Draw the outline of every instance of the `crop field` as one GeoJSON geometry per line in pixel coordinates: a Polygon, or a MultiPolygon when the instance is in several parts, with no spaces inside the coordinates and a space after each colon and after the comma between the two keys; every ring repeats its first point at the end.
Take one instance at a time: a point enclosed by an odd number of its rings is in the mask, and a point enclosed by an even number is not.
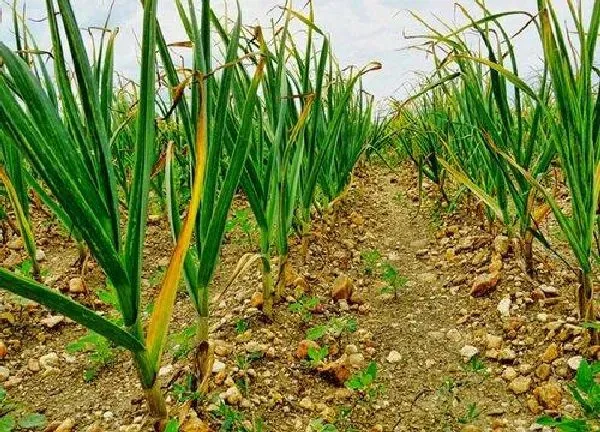
{"type": "MultiPolygon", "coordinates": [[[[600,1],[531,0],[524,10],[503,10],[501,2],[477,0],[454,4],[451,22],[414,2],[404,54],[427,60],[427,71],[414,76],[399,70],[391,84],[380,59],[349,66],[319,15],[320,1],[283,2],[258,21],[244,19],[249,2],[219,2],[208,0],[145,0],[129,4],[137,31],[133,39],[113,24],[115,4],[83,7],[81,0],[36,0],[32,17],[24,0],[8,0],[1,5],[0,50],[0,431],[93,432],[219,432],[600,431],[600,311],[596,289],[600,282],[600,1]],[[405,95],[383,98],[369,87],[385,77],[385,85],[409,88],[405,95]],[[536,69],[523,67],[523,39],[540,60],[536,69]],[[130,52],[136,72],[120,70],[125,45],[130,52]],[[103,25],[86,27],[91,9],[103,25]],[[173,33],[173,19],[184,35],[173,33]]],[[[330,1],[344,18],[345,2],[330,1]]],[[[346,45],[354,37],[349,23],[346,45]]]]}

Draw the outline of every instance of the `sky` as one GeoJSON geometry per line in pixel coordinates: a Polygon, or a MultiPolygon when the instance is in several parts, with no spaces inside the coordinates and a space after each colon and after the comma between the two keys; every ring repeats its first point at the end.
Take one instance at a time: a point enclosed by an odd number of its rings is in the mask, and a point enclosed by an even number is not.
{"type": "MultiPolygon", "coordinates": [[[[365,79],[365,86],[383,105],[390,98],[403,99],[413,91],[420,77],[432,70],[432,60],[424,52],[409,48],[417,42],[413,39],[406,39],[405,35],[423,34],[424,29],[408,11],[413,11],[432,23],[437,17],[451,24],[464,22],[464,17],[456,7],[454,0],[314,0],[316,20],[319,27],[329,33],[335,53],[341,65],[363,65],[375,60],[383,63],[383,69],[369,74],[365,79]]],[[[119,27],[119,36],[117,40],[115,64],[117,71],[135,79],[138,73],[137,40],[141,33],[142,9],[137,0],[115,0],[110,27],[119,27]]],[[[515,42],[522,76],[534,75],[541,63],[541,50],[539,38],[536,29],[532,27],[519,35],[515,42]]],[[[80,27],[103,26],[112,0],[72,0],[80,27]]],[[[269,26],[271,17],[277,15],[274,6],[282,4],[283,0],[240,0],[244,24],[269,26]]],[[[187,39],[178,19],[173,0],[159,0],[159,20],[168,41],[181,41],[187,39]]],[[[49,46],[45,22],[34,22],[45,16],[45,0],[27,0],[27,14],[30,19],[29,25],[41,48],[49,46]]],[[[522,10],[535,13],[538,0],[487,0],[486,6],[493,11],[522,10]]],[[[0,25],[0,40],[12,43],[13,37],[10,9],[0,0],[3,16],[0,25]]],[[[528,19],[524,17],[510,17],[503,20],[510,34],[518,31],[528,19]]],[[[567,0],[552,0],[561,17],[567,18],[567,0]]],[[[212,4],[218,13],[225,13],[225,0],[213,0],[212,4]]],[[[473,0],[461,1],[472,13],[478,10],[473,0]]],[[[591,11],[594,0],[581,0],[585,13],[591,11]]],[[[294,0],[294,8],[302,8],[306,0],[294,0]]],[[[229,1],[229,12],[233,12],[234,2],[229,1]]]]}

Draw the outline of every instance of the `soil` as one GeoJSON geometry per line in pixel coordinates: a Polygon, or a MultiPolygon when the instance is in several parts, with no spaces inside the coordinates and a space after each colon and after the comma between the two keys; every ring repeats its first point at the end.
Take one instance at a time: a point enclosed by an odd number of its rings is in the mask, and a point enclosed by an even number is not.
{"type": "MultiPolygon", "coordinates": [[[[475,205],[465,202],[450,211],[438,202],[438,193],[427,183],[421,204],[414,169],[407,165],[392,169],[370,164],[359,169],[348,192],[324,216],[315,218],[306,259],[302,257],[300,240],[292,239],[290,258],[294,275],[283,304],[276,306],[275,320],[268,324],[249,299],[261,288],[260,270],[255,267],[222,292],[239,259],[246,253],[255,253],[255,231],[249,237],[238,228],[228,234],[213,287],[212,335],[222,349],[216,359],[224,370],[214,374],[209,396],[200,400],[199,417],[210,423],[212,430],[243,430],[224,426],[225,407],[216,401],[236,381],[244,399],[229,405],[247,421],[263,420],[268,431],[304,431],[316,418],[335,424],[338,431],[509,431],[528,430],[542,412],[575,411],[565,387],[574,374],[567,362],[577,356],[591,356],[586,336],[575,324],[574,275],[555,256],[536,246],[536,276],[524,275],[515,243],[498,246],[498,233],[484,225],[475,205]],[[372,361],[377,365],[377,379],[367,388],[350,392],[295,354],[308,329],[328,323],[333,317],[356,323],[356,331],[326,336],[320,343],[328,347],[327,361],[333,362],[345,352],[358,354],[351,375],[366,369],[372,361]],[[497,287],[479,299],[469,293],[476,276],[488,274],[488,265],[500,256],[503,267],[497,287]],[[355,293],[349,303],[332,300],[331,289],[340,276],[351,279],[355,293]],[[305,315],[293,312],[289,306],[317,296],[321,304],[305,315]],[[521,395],[510,389],[518,375],[529,384],[521,395]],[[541,397],[538,387],[551,386],[559,392],[554,398],[541,397]],[[389,288],[389,268],[395,268],[398,284],[395,292],[389,288]],[[509,315],[502,316],[497,305],[505,298],[510,298],[509,315]],[[551,344],[556,343],[557,358],[543,358],[551,344]],[[464,359],[470,346],[480,352],[468,362],[464,359]],[[548,376],[538,369],[547,363],[548,376]]],[[[38,306],[26,303],[0,292],[0,337],[8,347],[8,355],[0,361],[11,373],[4,386],[18,413],[42,412],[51,426],[72,418],[75,431],[152,431],[131,358],[126,352],[114,350],[114,358],[89,381],[83,380],[90,354],[68,352],[65,347],[87,333],[79,326],[66,320],[49,329],[41,320],[53,314],[38,306]],[[48,367],[38,365],[40,357],[57,354],[48,367]]],[[[35,214],[35,229],[47,259],[43,264],[46,284],[67,291],[70,279],[81,276],[76,245],[38,210],[35,214]]],[[[178,335],[164,355],[161,383],[168,388],[171,411],[190,410],[182,391],[189,362],[185,356],[177,358],[191,341],[180,333],[194,324],[194,313],[183,288],[177,300],[171,332],[178,335]]],[[[145,299],[153,298],[173,246],[165,219],[149,225],[144,276],[145,299]]],[[[106,286],[101,272],[91,259],[84,266],[85,293],[71,296],[105,314],[111,310],[96,294],[106,286]]],[[[2,247],[0,259],[25,259],[25,251],[2,247]]]]}

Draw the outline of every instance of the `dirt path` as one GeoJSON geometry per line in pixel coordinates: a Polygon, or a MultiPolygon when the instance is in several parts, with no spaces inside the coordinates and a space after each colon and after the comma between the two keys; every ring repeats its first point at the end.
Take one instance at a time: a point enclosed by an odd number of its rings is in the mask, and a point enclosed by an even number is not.
{"type": "MultiPolygon", "coordinates": [[[[315,223],[308,259],[303,265],[297,244],[292,247],[291,260],[296,274],[288,292],[287,304],[279,305],[275,323],[265,324],[250,298],[260,287],[260,274],[257,270],[236,282],[224,297],[214,297],[213,324],[218,353],[213,386],[201,415],[217,429],[228,420],[239,426],[224,431],[252,430],[250,423],[262,418],[270,431],[303,431],[318,418],[335,425],[339,431],[527,431],[541,409],[571,408],[562,391],[563,382],[573,377],[566,360],[585,350],[585,340],[568,323],[573,301],[569,296],[551,299],[533,298],[532,290],[543,284],[565,287],[571,282],[551,259],[541,263],[539,280],[533,281],[523,276],[512,253],[505,254],[502,279],[496,291],[481,300],[470,297],[470,287],[477,274],[486,274],[494,246],[494,238],[477,227],[470,215],[450,216],[426,201],[419,211],[415,203],[415,182],[411,169],[403,168],[399,176],[377,166],[358,173],[353,187],[335,211],[315,223]],[[345,361],[349,366],[349,376],[365,369],[373,361],[379,374],[373,385],[353,393],[331,382],[331,376],[297,357],[298,346],[311,328],[356,321],[356,331],[324,336],[318,342],[329,349],[326,362],[345,361]],[[355,295],[350,303],[332,301],[331,289],[344,276],[353,282],[355,295]],[[555,385],[552,401],[532,395],[534,387],[555,385]],[[560,340],[556,357],[540,363],[540,356],[558,336],[560,340]],[[510,298],[510,316],[501,316],[496,308],[503,298],[510,298]],[[480,354],[466,364],[460,353],[477,348],[480,354]],[[520,396],[508,389],[515,380],[527,385],[520,396]],[[317,298],[320,305],[298,312],[298,306],[317,298]],[[548,375],[537,373],[547,363],[548,375]],[[229,400],[228,406],[220,404],[219,398],[229,400]],[[396,296],[389,287],[396,284],[396,296]]],[[[0,293],[0,322],[9,351],[0,364],[10,372],[5,385],[9,396],[31,412],[44,412],[50,422],[72,417],[80,432],[95,424],[102,430],[150,431],[133,367],[126,353],[120,353],[89,382],[81,378],[89,364],[85,353],[65,353],[65,346],[84,333],[75,325],[63,322],[50,329],[40,321],[49,314],[32,305],[13,324],[7,321],[8,314],[15,317],[19,308],[13,298],[0,293]],[[49,368],[39,365],[47,354],[53,354],[49,368]]],[[[180,383],[169,388],[171,402],[178,406],[191,396],[182,391],[188,362],[183,354],[190,339],[185,332],[195,316],[183,292],[178,299],[174,324],[175,342],[168,350],[161,375],[164,383],[180,383]]],[[[145,274],[149,293],[154,289],[170,247],[166,226],[152,227],[148,248],[151,258],[145,274]]],[[[254,247],[243,234],[232,232],[226,245],[214,289],[217,294],[241,255],[254,247]]],[[[45,247],[54,284],[66,284],[74,270],[63,267],[64,241],[55,236],[45,247]]],[[[78,298],[103,308],[92,293],[104,285],[96,268],[85,280],[91,292],[78,298]]]]}

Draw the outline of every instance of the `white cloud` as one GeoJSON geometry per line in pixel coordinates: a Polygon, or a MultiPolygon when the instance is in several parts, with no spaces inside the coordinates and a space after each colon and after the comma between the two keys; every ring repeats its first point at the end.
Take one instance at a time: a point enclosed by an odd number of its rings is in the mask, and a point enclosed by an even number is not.
{"type": "MultiPolygon", "coordinates": [[[[377,59],[383,63],[385,69],[367,76],[366,85],[368,89],[382,99],[393,94],[400,96],[406,95],[406,88],[416,84],[416,73],[431,70],[431,61],[423,53],[403,49],[415,42],[403,39],[403,34],[418,34],[424,32],[423,28],[407,11],[412,10],[432,22],[434,14],[449,23],[465,21],[453,0],[314,0],[317,23],[330,34],[336,55],[342,65],[352,64],[361,65],[377,59]]],[[[116,54],[116,68],[128,75],[135,75],[137,67],[137,41],[135,36],[140,34],[142,15],[140,3],[135,0],[115,0],[111,24],[120,28],[116,54]]],[[[81,27],[98,26],[103,24],[110,6],[111,0],[71,0],[81,27]]],[[[515,42],[522,71],[526,73],[539,65],[541,53],[538,35],[533,27],[518,37],[515,42]]],[[[241,0],[245,23],[262,25],[268,27],[270,23],[268,14],[277,15],[278,10],[273,11],[276,0],[241,0]]],[[[169,42],[186,39],[172,0],[159,0],[159,20],[169,42]]],[[[494,11],[509,10],[523,10],[535,12],[537,0],[487,0],[487,6],[494,11]]],[[[9,42],[13,39],[10,13],[4,5],[3,21],[0,25],[0,40],[9,42]]],[[[42,47],[49,45],[45,23],[30,22],[30,27],[42,47]]],[[[44,17],[45,13],[44,1],[39,0],[28,0],[28,16],[37,19],[44,17]]],[[[509,32],[515,32],[524,24],[525,18],[511,17],[503,19],[509,32]]],[[[562,17],[566,16],[567,7],[566,0],[555,0],[554,3],[562,17]]],[[[220,14],[225,12],[225,0],[214,0],[213,5],[220,14]]],[[[585,11],[590,11],[594,0],[582,0],[585,11]]],[[[474,13],[477,9],[473,0],[466,0],[469,11],[474,13]]],[[[235,2],[229,1],[229,15],[235,14],[235,2]]],[[[305,0],[295,0],[294,5],[301,8],[305,0]]]]}

